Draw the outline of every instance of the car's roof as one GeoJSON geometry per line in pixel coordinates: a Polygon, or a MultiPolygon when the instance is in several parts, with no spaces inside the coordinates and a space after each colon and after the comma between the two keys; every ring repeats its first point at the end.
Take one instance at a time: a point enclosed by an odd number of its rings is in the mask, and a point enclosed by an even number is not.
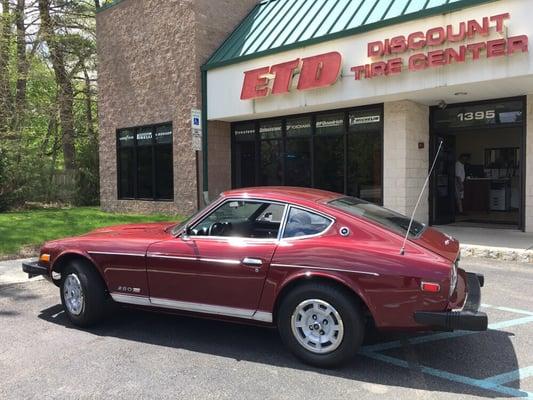
{"type": "Polygon", "coordinates": [[[251,187],[231,190],[221,193],[225,197],[247,197],[281,201],[294,203],[305,202],[326,202],[343,196],[342,194],[316,189],[299,187],[281,186],[265,186],[263,187],[251,187]]]}

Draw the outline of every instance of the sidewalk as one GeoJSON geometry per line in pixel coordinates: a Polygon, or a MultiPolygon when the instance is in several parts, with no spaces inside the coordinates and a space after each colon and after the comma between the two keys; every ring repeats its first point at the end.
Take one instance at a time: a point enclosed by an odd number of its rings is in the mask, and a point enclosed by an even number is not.
{"type": "Polygon", "coordinates": [[[525,233],[518,230],[463,227],[446,225],[433,227],[452,236],[459,240],[461,244],[462,256],[471,257],[479,257],[497,259],[508,261],[515,261],[529,263],[533,263],[533,233],[525,233]]]}
{"type": "MultiPolygon", "coordinates": [[[[0,261],[0,286],[10,284],[28,282],[28,275],[22,271],[22,262],[32,260],[30,259],[17,259],[19,260],[0,261]]],[[[37,277],[31,280],[44,279],[41,277],[37,277]]]]}

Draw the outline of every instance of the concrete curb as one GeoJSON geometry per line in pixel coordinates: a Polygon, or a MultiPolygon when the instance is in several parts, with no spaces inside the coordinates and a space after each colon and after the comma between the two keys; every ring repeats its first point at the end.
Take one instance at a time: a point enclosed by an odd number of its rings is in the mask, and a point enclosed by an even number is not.
{"type": "Polygon", "coordinates": [[[515,261],[523,263],[533,263],[533,250],[518,249],[512,248],[499,247],[475,245],[465,244],[461,244],[461,257],[472,257],[494,259],[505,261],[515,261]]]}

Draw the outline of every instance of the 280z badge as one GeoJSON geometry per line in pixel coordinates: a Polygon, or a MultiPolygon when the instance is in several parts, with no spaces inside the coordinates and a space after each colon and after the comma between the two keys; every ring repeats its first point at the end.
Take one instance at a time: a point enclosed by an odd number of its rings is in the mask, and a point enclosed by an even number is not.
{"type": "Polygon", "coordinates": [[[135,293],[137,294],[141,292],[141,290],[140,288],[136,288],[124,286],[119,286],[117,289],[118,291],[130,293],[135,293]]]}

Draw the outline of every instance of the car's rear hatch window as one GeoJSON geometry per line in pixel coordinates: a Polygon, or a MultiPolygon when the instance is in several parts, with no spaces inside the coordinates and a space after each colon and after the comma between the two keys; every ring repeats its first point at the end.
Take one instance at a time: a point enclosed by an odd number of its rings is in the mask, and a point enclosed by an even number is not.
{"type": "MultiPolygon", "coordinates": [[[[344,211],[352,215],[365,218],[379,225],[402,235],[405,235],[409,226],[410,218],[375,204],[353,197],[343,197],[328,202],[329,205],[344,211]]],[[[427,226],[417,221],[413,221],[409,233],[411,238],[418,238],[424,231],[427,226]]]]}

